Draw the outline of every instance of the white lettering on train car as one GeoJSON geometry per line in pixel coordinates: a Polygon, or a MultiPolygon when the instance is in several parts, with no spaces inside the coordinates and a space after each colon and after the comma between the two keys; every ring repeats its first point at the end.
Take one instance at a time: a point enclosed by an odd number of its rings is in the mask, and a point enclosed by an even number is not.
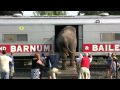
{"type": "Polygon", "coordinates": [[[115,51],[120,51],[120,45],[115,45],[115,51]]]}
{"type": "Polygon", "coordinates": [[[22,52],[22,48],[19,44],[18,47],[16,49],[17,52],[22,52]]]}
{"type": "Polygon", "coordinates": [[[30,52],[32,52],[36,50],[36,45],[30,45],[30,52]]]}
{"type": "Polygon", "coordinates": [[[42,45],[37,45],[37,51],[40,51],[38,52],[42,51],[42,45]]]}
{"type": "Polygon", "coordinates": [[[103,45],[101,45],[100,44],[98,52],[99,51],[104,51],[103,45]]]}
{"type": "Polygon", "coordinates": [[[10,51],[13,52],[35,52],[36,50],[40,52],[43,51],[50,51],[50,45],[40,45],[36,44],[38,45],[17,45],[19,46],[15,45],[11,45],[10,48],[11,48],[10,51]]]}
{"type": "Polygon", "coordinates": [[[1,44],[0,49],[0,53],[2,50],[6,50],[8,52],[12,52],[25,53],[29,53],[37,51],[36,50],[40,52],[43,51],[43,52],[48,51],[50,51],[51,48],[52,50],[51,45],[52,44],[29,44],[25,45],[27,44],[23,45],[25,44],[20,45],[22,44],[18,45],[17,44],[15,45],[6,45],[2,46],[1,44]]]}
{"type": "Polygon", "coordinates": [[[50,51],[50,46],[48,45],[44,45],[44,51],[50,51]]]}
{"type": "Polygon", "coordinates": [[[110,51],[114,51],[114,49],[112,49],[111,45],[108,45],[109,48],[107,49],[110,51]]]}
{"type": "Polygon", "coordinates": [[[96,45],[92,45],[92,47],[93,51],[97,51],[98,50],[98,46],[96,45]]]}
{"type": "Polygon", "coordinates": [[[23,46],[23,52],[29,52],[29,47],[30,46],[27,45],[23,46]]]}
{"type": "Polygon", "coordinates": [[[107,45],[105,45],[105,51],[109,50],[108,49],[107,45]]]}
{"type": "Polygon", "coordinates": [[[12,45],[10,49],[11,52],[16,52],[16,46],[12,45]]]}
{"type": "Polygon", "coordinates": [[[116,50],[116,52],[120,51],[120,44],[84,44],[84,52],[115,52],[116,50]],[[87,46],[89,49],[86,49],[87,46]]]}

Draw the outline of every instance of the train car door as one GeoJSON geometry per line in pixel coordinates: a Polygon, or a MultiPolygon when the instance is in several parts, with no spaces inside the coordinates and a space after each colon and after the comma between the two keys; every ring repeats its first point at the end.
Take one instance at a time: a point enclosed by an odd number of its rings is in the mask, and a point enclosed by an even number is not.
{"type": "Polygon", "coordinates": [[[79,25],[78,27],[78,31],[79,35],[78,33],[79,37],[77,38],[79,39],[78,44],[80,53],[81,52],[83,51],[83,25],[79,25]]]}

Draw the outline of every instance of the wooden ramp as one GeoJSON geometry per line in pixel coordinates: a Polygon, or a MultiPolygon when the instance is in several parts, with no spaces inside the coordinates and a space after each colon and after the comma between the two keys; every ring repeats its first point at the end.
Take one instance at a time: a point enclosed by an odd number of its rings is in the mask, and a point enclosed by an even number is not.
{"type": "Polygon", "coordinates": [[[61,73],[57,75],[58,79],[77,79],[77,72],[73,67],[69,66],[69,63],[67,63],[67,67],[66,70],[61,70],[60,68],[60,71],[61,73]]]}

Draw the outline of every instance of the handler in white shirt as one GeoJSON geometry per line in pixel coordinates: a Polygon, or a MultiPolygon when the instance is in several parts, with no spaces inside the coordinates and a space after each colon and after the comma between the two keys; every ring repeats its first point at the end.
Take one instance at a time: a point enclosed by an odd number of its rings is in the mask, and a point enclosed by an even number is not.
{"type": "Polygon", "coordinates": [[[77,73],[79,73],[80,65],[80,63],[83,57],[84,56],[80,53],[78,58],[76,58],[76,62],[77,66],[76,64],[77,68],[77,73]]]}
{"type": "Polygon", "coordinates": [[[0,69],[1,79],[9,79],[9,62],[12,62],[12,58],[10,58],[10,57],[6,55],[6,50],[2,50],[2,55],[0,57],[0,69]]]}

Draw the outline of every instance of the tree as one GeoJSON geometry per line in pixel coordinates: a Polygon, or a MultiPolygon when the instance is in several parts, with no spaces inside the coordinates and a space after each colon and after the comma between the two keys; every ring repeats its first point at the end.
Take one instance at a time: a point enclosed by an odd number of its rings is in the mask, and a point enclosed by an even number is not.
{"type": "Polygon", "coordinates": [[[33,16],[35,16],[48,15],[48,16],[57,15],[66,15],[66,11],[36,11],[32,13],[35,15],[33,16]]]}
{"type": "Polygon", "coordinates": [[[80,15],[80,13],[85,13],[85,15],[97,15],[106,11],[80,11],[79,10],[78,15],[80,15]]]}
{"type": "Polygon", "coordinates": [[[111,15],[120,15],[120,11],[109,11],[107,12],[111,15]]]}
{"type": "Polygon", "coordinates": [[[0,16],[5,15],[12,15],[16,13],[19,13],[23,15],[23,12],[21,11],[0,11],[0,16]]]}
{"type": "Polygon", "coordinates": [[[79,10],[78,15],[80,15],[80,13],[85,13],[87,15],[99,15],[100,13],[107,12],[111,15],[120,15],[120,11],[80,11],[79,10]]]}

